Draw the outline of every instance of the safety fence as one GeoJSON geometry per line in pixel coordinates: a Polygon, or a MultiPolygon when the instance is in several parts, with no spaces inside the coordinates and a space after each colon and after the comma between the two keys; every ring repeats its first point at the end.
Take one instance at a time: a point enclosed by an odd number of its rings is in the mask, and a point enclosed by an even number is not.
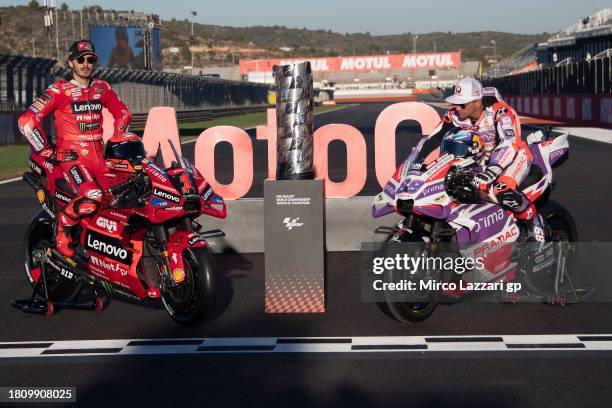
{"type": "Polygon", "coordinates": [[[42,58],[34,58],[17,55],[0,54],[0,110],[18,110],[30,105],[33,101],[53,80],[51,73],[51,69],[56,61],[42,58]]]}
{"type": "MultiPolygon", "coordinates": [[[[218,108],[214,108],[198,110],[180,111],[176,111],[177,121],[181,123],[198,122],[217,118],[265,111],[272,106],[267,104],[265,105],[256,105],[240,107],[218,108]]],[[[17,126],[17,120],[22,111],[0,111],[0,146],[14,144],[26,144],[26,140],[19,132],[17,126]]],[[[131,129],[144,129],[146,122],[148,113],[137,113],[132,116],[131,129]]],[[[54,133],[54,127],[52,121],[49,118],[43,122],[43,130],[47,133],[54,133]]]]}
{"type": "MultiPolygon", "coordinates": [[[[241,106],[263,105],[268,103],[268,85],[236,81],[223,80],[207,77],[141,70],[131,70],[99,68],[92,73],[94,77],[107,81],[132,112],[137,113],[146,113],[151,108],[157,106],[169,106],[174,108],[178,111],[191,110],[201,110],[215,108],[229,108],[241,106]]],[[[56,75],[62,77],[68,77],[69,69],[63,68],[56,71],[56,75]]]]}
{"type": "Polygon", "coordinates": [[[563,123],[572,124],[586,124],[607,127],[612,127],[612,94],[589,95],[587,94],[562,94],[560,95],[540,95],[536,96],[532,95],[527,96],[523,95],[504,95],[504,100],[510,104],[520,115],[546,119],[563,123]]]}
{"type": "MultiPolygon", "coordinates": [[[[207,77],[140,70],[132,70],[97,68],[92,75],[108,82],[134,115],[133,123],[135,127],[143,127],[149,110],[156,106],[170,106],[176,110],[178,122],[192,122],[236,114],[263,111],[268,107],[268,85],[236,81],[230,81],[207,77]]],[[[37,98],[51,82],[63,77],[69,77],[69,69],[61,67],[52,72],[55,60],[0,54],[0,145],[23,143],[23,139],[18,132],[16,122],[17,116],[37,98]]],[[[45,128],[53,130],[52,123],[45,123],[45,128]]]]}
{"type": "Polygon", "coordinates": [[[549,95],[572,94],[584,94],[597,95],[610,94],[612,90],[612,64],[610,55],[578,62],[572,62],[559,66],[551,66],[524,73],[483,80],[484,86],[494,86],[504,95],[549,95]]]}
{"type": "MultiPolygon", "coordinates": [[[[181,123],[198,122],[217,118],[243,114],[266,111],[271,105],[265,104],[267,105],[259,105],[218,108],[214,108],[198,110],[182,111],[176,111],[177,121],[181,123]]],[[[147,113],[142,113],[132,115],[131,128],[144,129],[147,117],[147,113]]]]}

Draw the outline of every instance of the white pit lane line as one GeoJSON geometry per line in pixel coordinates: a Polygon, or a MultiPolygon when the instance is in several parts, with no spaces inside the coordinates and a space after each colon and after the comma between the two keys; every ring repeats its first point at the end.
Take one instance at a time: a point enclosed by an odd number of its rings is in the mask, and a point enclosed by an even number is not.
{"type": "Polygon", "coordinates": [[[260,337],[141,339],[80,340],[37,342],[8,342],[0,343],[0,360],[7,359],[50,357],[154,355],[248,354],[304,354],[339,353],[343,354],[358,353],[404,353],[434,354],[440,352],[461,354],[465,352],[480,353],[495,352],[512,353],[517,351],[540,352],[540,353],[566,351],[574,352],[591,351],[612,351],[612,334],[553,334],[549,335],[492,335],[436,336],[403,336],[315,337],[260,337]]]}

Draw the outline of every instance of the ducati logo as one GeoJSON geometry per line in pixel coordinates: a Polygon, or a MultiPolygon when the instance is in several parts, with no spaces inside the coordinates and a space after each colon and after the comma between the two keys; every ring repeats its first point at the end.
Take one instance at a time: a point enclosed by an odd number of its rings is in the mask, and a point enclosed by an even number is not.
{"type": "Polygon", "coordinates": [[[301,217],[299,217],[292,219],[290,217],[286,217],[283,221],[283,222],[288,230],[292,230],[295,227],[300,227],[304,225],[302,222],[299,222],[300,218],[301,217]]]}

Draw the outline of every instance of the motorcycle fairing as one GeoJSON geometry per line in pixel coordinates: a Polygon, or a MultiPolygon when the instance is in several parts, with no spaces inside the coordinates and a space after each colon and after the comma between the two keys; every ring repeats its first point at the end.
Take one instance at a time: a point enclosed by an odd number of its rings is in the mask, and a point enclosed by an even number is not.
{"type": "Polygon", "coordinates": [[[169,237],[167,246],[170,265],[172,272],[177,269],[184,269],[184,262],[182,254],[185,249],[203,247],[209,247],[208,243],[199,233],[191,231],[176,231],[169,237]]]}

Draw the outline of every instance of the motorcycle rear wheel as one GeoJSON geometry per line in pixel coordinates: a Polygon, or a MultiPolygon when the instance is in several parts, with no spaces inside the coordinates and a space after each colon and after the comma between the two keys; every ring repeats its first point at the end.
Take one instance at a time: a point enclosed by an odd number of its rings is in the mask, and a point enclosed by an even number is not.
{"type": "MultiPolygon", "coordinates": [[[[36,286],[37,281],[33,275],[33,271],[36,267],[40,267],[39,263],[33,259],[33,252],[37,250],[43,251],[50,247],[53,235],[53,230],[50,224],[42,222],[30,224],[23,243],[22,250],[22,254],[24,261],[24,271],[27,279],[34,290],[36,286]]],[[[63,276],[50,266],[46,266],[46,278],[48,299],[52,302],[68,302],[74,300],[81,290],[82,286],[81,280],[76,277],[69,279],[63,276]]],[[[37,292],[41,297],[44,297],[44,288],[40,285],[37,292]]],[[[43,278],[40,274],[38,279],[43,278]]]]}
{"type": "Polygon", "coordinates": [[[564,266],[566,275],[562,286],[555,289],[555,285],[560,284],[556,280],[555,274],[557,265],[556,262],[551,266],[535,273],[528,273],[524,278],[525,286],[535,293],[548,294],[552,295],[554,291],[558,291],[562,293],[571,290],[568,286],[575,268],[576,250],[575,242],[577,241],[577,237],[573,227],[568,220],[555,214],[544,214],[545,221],[550,231],[550,236],[546,239],[555,243],[555,258],[558,259],[561,251],[565,262],[564,266]]]}
{"type": "Polygon", "coordinates": [[[190,326],[208,318],[212,314],[215,303],[217,290],[216,285],[216,267],[209,249],[205,247],[184,250],[183,254],[185,274],[185,281],[180,285],[174,288],[167,288],[162,291],[162,302],[166,310],[175,322],[181,325],[190,326]]]}

